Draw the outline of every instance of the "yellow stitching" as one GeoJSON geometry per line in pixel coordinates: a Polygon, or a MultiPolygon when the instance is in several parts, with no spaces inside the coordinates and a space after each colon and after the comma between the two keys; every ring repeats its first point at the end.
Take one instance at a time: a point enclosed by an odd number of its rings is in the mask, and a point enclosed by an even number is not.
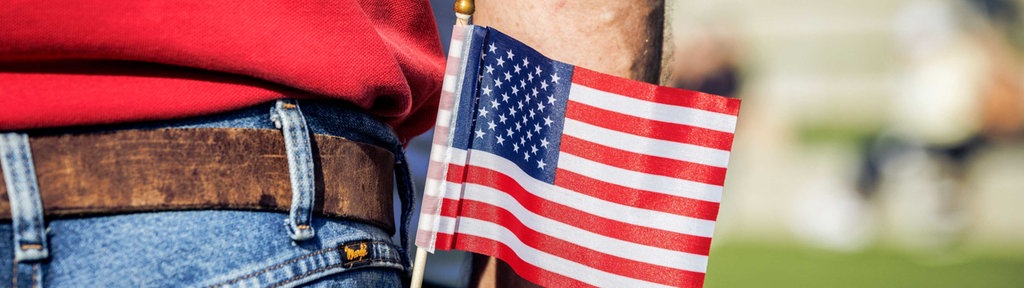
{"type": "Polygon", "coordinates": [[[20,246],[21,250],[42,250],[43,248],[44,247],[40,244],[23,244],[20,246]]]}
{"type": "Polygon", "coordinates": [[[343,247],[345,252],[346,252],[346,256],[347,260],[359,259],[361,261],[363,257],[364,257],[368,254],[367,247],[366,243],[360,243],[358,250],[349,249],[348,246],[343,247]]]}

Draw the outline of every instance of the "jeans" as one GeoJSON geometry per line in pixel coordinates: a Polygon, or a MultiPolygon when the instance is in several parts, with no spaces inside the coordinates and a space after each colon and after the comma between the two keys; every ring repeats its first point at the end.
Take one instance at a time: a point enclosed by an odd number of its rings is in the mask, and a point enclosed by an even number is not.
{"type": "Polygon", "coordinates": [[[408,264],[405,248],[408,218],[412,205],[412,188],[401,145],[390,128],[356,109],[323,101],[303,100],[285,100],[222,114],[181,120],[40,131],[30,133],[90,133],[124,129],[191,128],[231,128],[282,129],[285,136],[294,196],[290,213],[216,210],[151,212],[62,219],[42,219],[34,175],[24,133],[0,133],[0,152],[3,156],[4,177],[12,206],[13,222],[0,222],[0,272],[0,286],[33,287],[37,286],[60,287],[282,287],[302,286],[323,287],[399,287],[408,264]],[[389,234],[380,228],[359,222],[311,215],[309,201],[302,200],[313,186],[301,177],[313,164],[301,156],[309,150],[303,147],[303,136],[307,142],[310,133],[332,135],[379,146],[395,152],[397,181],[403,210],[400,232],[403,245],[393,245],[389,234]],[[281,110],[282,104],[298,108],[296,113],[281,110]],[[351,262],[354,251],[365,261],[351,262]]]}

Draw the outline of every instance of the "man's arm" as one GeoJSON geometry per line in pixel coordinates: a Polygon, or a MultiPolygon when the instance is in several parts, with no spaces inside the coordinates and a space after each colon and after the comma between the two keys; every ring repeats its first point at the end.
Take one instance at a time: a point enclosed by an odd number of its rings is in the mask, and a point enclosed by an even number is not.
{"type": "Polygon", "coordinates": [[[632,1],[610,0],[515,1],[499,0],[480,0],[476,2],[475,24],[493,27],[533,47],[543,54],[557,60],[601,72],[657,84],[660,67],[664,12],[664,0],[638,0],[632,1]]]}
{"type": "MultiPolygon", "coordinates": [[[[474,24],[493,27],[527,44],[550,58],[596,71],[657,84],[659,79],[663,34],[664,0],[638,0],[634,1],[606,0],[524,1],[502,0],[478,0],[475,4],[474,24]]],[[[509,266],[492,257],[475,254],[473,262],[473,272],[470,285],[477,287],[517,287],[536,286],[516,276],[509,266]]]]}

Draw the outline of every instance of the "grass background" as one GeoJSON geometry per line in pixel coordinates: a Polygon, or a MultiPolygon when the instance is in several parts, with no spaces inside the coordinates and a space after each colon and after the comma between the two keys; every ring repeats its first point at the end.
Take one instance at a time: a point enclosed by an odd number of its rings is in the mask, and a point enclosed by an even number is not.
{"type": "Polygon", "coordinates": [[[846,253],[827,251],[797,245],[756,243],[728,243],[715,247],[711,254],[705,287],[1015,287],[1024,287],[1024,256],[1019,253],[967,252],[947,252],[943,254],[914,254],[878,247],[863,251],[846,253]]]}

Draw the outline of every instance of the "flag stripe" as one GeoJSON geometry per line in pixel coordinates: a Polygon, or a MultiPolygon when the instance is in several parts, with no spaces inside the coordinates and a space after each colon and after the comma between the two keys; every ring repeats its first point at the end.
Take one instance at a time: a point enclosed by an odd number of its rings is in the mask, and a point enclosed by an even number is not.
{"type": "MultiPolygon", "coordinates": [[[[577,273],[579,268],[567,269],[557,266],[544,269],[556,273],[561,274],[587,281],[599,272],[609,279],[602,279],[599,283],[606,286],[625,287],[638,287],[636,281],[644,281],[643,288],[655,284],[678,286],[688,285],[696,279],[703,278],[704,273],[675,269],[631,260],[599,252],[579,245],[580,241],[566,241],[541,234],[530,234],[529,228],[522,225],[522,223],[502,209],[495,209],[473,216],[459,216],[458,235],[476,235],[509,244],[518,255],[541,253],[551,258],[579,263],[591,270],[585,277],[578,277],[584,275],[570,275],[577,273]],[[623,282],[631,279],[632,285],[618,286],[610,283],[623,282]]],[[[456,238],[456,247],[462,249],[462,239],[456,238]]],[[[475,205],[476,201],[466,200],[463,205],[475,205]]],[[[621,251],[627,253],[631,251],[621,251]]]]}
{"type": "MultiPolygon", "coordinates": [[[[522,234],[532,236],[521,240],[529,242],[538,241],[537,243],[526,243],[533,247],[564,258],[573,258],[572,253],[561,253],[555,252],[567,246],[588,250],[587,258],[616,257],[618,262],[628,261],[633,265],[642,265],[634,268],[667,268],[677,272],[690,272],[703,273],[706,269],[707,256],[691,254],[648,246],[603,236],[530,213],[520,205],[507,206],[501,204],[516,203],[509,195],[484,192],[475,194],[476,198],[466,198],[462,200],[459,216],[488,221],[509,228],[522,234]],[[480,200],[496,202],[500,204],[487,203],[480,200]],[[488,199],[492,195],[495,199],[488,199]]],[[[456,231],[463,229],[457,225],[456,231]]],[[[621,275],[626,275],[621,272],[614,272],[621,275]]],[[[456,215],[441,215],[451,217],[456,215]]],[[[601,268],[606,271],[613,271],[601,268]]]]}
{"type": "Polygon", "coordinates": [[[740,104],[740,99],[727,98],[699,92],[658,86],[637,81],[625,81],[617,77],[597,72],[581,67],[575,67],[572,82],[606,92],[627,96],[647,101],[687,107],[732,115],[738,115],[740,104]]]}
{"type": "MultiPolygon", "coordinates": [[[[697,236],[627,223],[611,218],[593,214],[534,195],[516,183],[515,179],[493,171],[476,167],[470,167],[469,178],[463,191],[462,199],[470,199],[508,208],[504,205],[516,205],[530,212],[525,216],[515,212],[523,222],[532,217],[541,217],[536,221],[545,222],[551,220],[560,222],[573,227],[620,240],[692,254],[692,256],[708,256],[711,240],[710,236],[697,236]],[[506,201],[519,202],[509,204],[503,203],[506,201]]],[[[571,233],[556,237],[570,239],[578,236],[571,233]]],[[[612,214],[624,210],[638,210],[624,207],[618,211],[608,211],[603,214],[612,214]]],[[[445,205],[458,203],[445,201],[445,205]]],[[[664,254],[659,254],[655,257],[664,257],[664,254]]],[[[573,229],[566,228],[555,232],[573,229]]],[[[713,229],[713,224],[709,222],[709,226],[713,229]]],[[[561,223],[550,226],[558,227],[561,223]]]]}
{"type": "MultiPolygon", "coordinates": [[[[528,192],[546,200],[559,203],[594,215],[635,225],[703,237],[712,237],[715,221],[711,221],[638,208],[619,204],[587,196],[565,188],[552,185],[532,178],[519,169],[512,163],[498,156],[482,151],[473,151],[473,157],[469,160],[475,174],[481,168],[493,171],[499,171],[515,181],[516,185],[528,192]]],[[[448,166],[452,170],[465,168],[453,165],[448,166]]],[[[453,177],[449,177],[448,181],[457,182],[453,177]]],[[[447,194],[459,194],[449,190],[447,194]]]]}
{"type": "MultiPolygon", "coordinates": [[[[466,234],[458,235],[461,250],[496,256],[512,267],[520,277],[538,283],[544,283],[551,287],[599,287],[546,270],[540,268],[523,260],[508,245],[491,239],[466,234]]],[[[454,238],[452,235],[444,234],[439,234],[437,238],[442,239],[454,238]]],[[[528,257],[542,259],[547,257],[542,256],[540,257],[528,257]]]]}
{"type": "Polygon", "coordinates": [[[607,165],[625,169],[640,167],[639,172],[670,177],[713,185],[722,186],[726,175],[726,169],[722,168],[659,157],[642,155],[581,140],[575,137],[565,135],[561,140],[561,153],[566,153],[607,165]]]}
{"type": "Polygon", "coordinates": [[[567,118],[564,123],[564,134],[606,146],[631,152],[673,159],[724,168],[728,166],[729,151],[720,150],[694,145],[663,140],[648,138],[605,128],[567,118]]]}
{"type": "Polygon", "coordinates": [[[570,89],[569,100],[595,107],[616,112],[664,122],[700,127],[730,133],[735,132],[736,116],[687,107],[661,104],[603,91],[574,83],[570,89]]]}
{"type": "Polygon", "coordinates": [[[720,205],[719,203],[669,195],[626,187],[602,181],[565,170],[560,170],[554,184],[563,187],[587,187],[591,189],[576,189],[578,193],[603,200],[627,206],[675,214],[689,217],[714,221],[717,217],[720,205]]]}
{"type": "Polygon", "coordinates": [[[565,117],[608,129],[620,131],[644,137],[684,143],[722,150],[731,150],[734,134],[700,127],[654,120],[603,109],[573,101],[568,101],[565,117]]]}
{"type": "MultiPolygon", "coordinates": [[[[593,161],[569,153],[560,153],[557,166],[559,171],[566,170],[592,178],[599,179],[621,186],[625,186],[635,189],[662,193],[675,196],[715,202],[720,202],[723,187],[657,175],[653,175],[620,168],[593,161]]],[[[557,180],[558,175],[554,176],[557,180]]]]}

